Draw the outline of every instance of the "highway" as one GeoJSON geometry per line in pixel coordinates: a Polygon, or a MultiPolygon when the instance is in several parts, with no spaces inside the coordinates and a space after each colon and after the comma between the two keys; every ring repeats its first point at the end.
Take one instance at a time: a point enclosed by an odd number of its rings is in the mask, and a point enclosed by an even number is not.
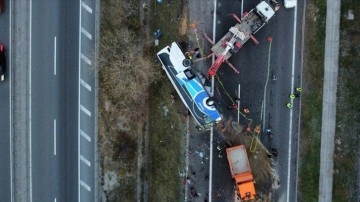
{"type": "MultiPolygon", "coordinates": [[[[279,151],[276,160],[275,168],[280,178],[279,189],[272,189],[272,201],[292,201],[296,196],[297,157],[299,128],[299,111],[300,107],[298,98],[294,100],[292,109],[288,109],[285,105],[290,101],[289,96],[301,82],[301,25],[303,5],[298,5],[297,9],[285,9],[281,4],[281,9],[255,36],[260,43],[258,46],[254,46],[251,41],[247,42],[230,61],[241,73],[237,74],[225,64],[221,66],[217,73],[227,92],[234,99],[238,94],[238,87],[241,86],[241,107],[250,109],[250,114],[254,124],[261,124],[263,128],[271,128],[274,137],[270,138],[265,133],[261,136],[261,140],[268,149],[275,148],[279,151]],[[272,36],[271,48],[267,37],[272,36]],[[276,81],[272,81],[273,74],[277,77],[276,81]],[[264,89],[267,79],[266,92],[264,89]]],[[[230,1],[218,0],[205,3],[191,3],[190,8],[194,5],[193,11],[190,15],[193,21],[197,23],[200,37],[202,32],[206,32],[211,38],[215,36],[215,41],[220,39],[236,21],[227,14],[235,13],[240,16],[241,11],[250,11],[260,1],[230,1]],[[212,36],[213,29],[217,30],[212,36]],[[211,15],[216,14],[216,19],[211,15]]],[[[219,135],[214,132],[213,151],[212,201],[234,200],[227,197],[233,195],[233,186],[226,158],[217,158],[218,152],[215,145],[225,146],[224,142],[219,141],[219,135]]],[[[219,107],[226,117],[236,117],[236,110],[230,111],[226,108],[232,103],[225,92],[218,93],[217,87],[221,92],[219,85],[215,84],[215,95],[220,101],[219,107]]],[[[195,46],[199,46],[208,53],[210,46],[205,39],[201,38],[199,44],[191,44],[195,46]]],[[[206,68],[201,70],[206,74],[206,68]]]]}
{"type": "Polygon", "coordinates": [[[32,96],[31,103],[31,135],[32,189],[32,201],[95,201],[95,137],[95,85],[94,63],[95,47],[94,37],[95,27],[95,16],[93,10],[95,10],[95,1],[42,1],[32,0],[31,13],[31,91],[32,96]]]}
{"type": "MultiPolygon", "coordinates": [[[[12,162],[11,149],[12,144],[11,139],[11,109],[10,105],[11,91],[11,82],[9,78],[11,78],[11,71],[7,70],[4,81],[0,83],[0,115],[0,132],[1,136],[0,147],[0,157],[1,161],[0,168],[0,181],[1,185],[0,190],[0,201],[10,201],[11,199],[12,184],[10,183],[13,176],[11,168],[12,162]]],[[[11,53],[11,42],[10,27],[11,23],[10,8],[10,1],[5,1],[5,10],[0,16],[0,43],[3,44],[7,52],[7,53],[11,53]]],[[[7,66],[11,66],[11,55],[12,54],[7,54],[7,66]]]]}
{"type": "MultiPolygon", "coordinates": [[[[296,195],[296,175],[297,145],[299,114],[299,104],[298,100],[294,100],[294,106],[291,110],[286,107],[286,103],[290,101],[289,95],[294,92],[294,88],[300,85],[300,51],[301,27],[297,26],[296,37],[294,31],[294,25],[300,25],[301,12],[295,18],[295,9],[286,9],[282,7],[270,21],[267,25],[262,28],[255,36],[261,44],[254,46],[250,40],[239,52],[235,57],[231,58],[230,62],[239,69],[240,74],[234,74],[232,70],[224,65],[220,69],[218,74],[228,92],[236,98],[238,85],[241,84],[241,107],[250,108],[250,117],[254,120],[254,124],[261,124],[263,128],[271,128],[274,137],[269,139],[265,132],[261,137],[261,140],[269,150],[276,148],[279,154],[276,160],[275,168],[280,178],[280,187],[273,190],[272,199],[275,201],[291,201],[296,195]],[[273,38],[271,45],[267,39],[268,35],[273,38]],[[269,80],[264,95],[264,87],[268,78],[269,80]],[[277,81],[272,81],[273,74],[277,77],[277,81]],[[264,101],[265,107],[261,108],[264,101]]],[[[223,23],[217,26],[217,32],[216,36],[221,37],[226,30],[226,27],[230,27],[235,21],[223,18],[226,16],[219,16],[223,23]]],[[[240,9],[240,3],[236,7],[225,1],[218,1],[222,3],[222,13],[237,13],[240,9]]],[[[256,6],[257,2],[243,1],[243,11],[248,11],[256,6]]],[[[229,99],[223,104],[226,106],[230,104],[229,99]]],[[[301,11],[301,7],[295,8],[301,11]]]]}
{"type": "Polygon", "coordinates": [[[2,162],[0,166],[0,201],[95,201],[97,196],[97,168],[96,139],[97,129],[96,119],[97,91],[96,75],[97,41],[96,24],[99,20],[99,1],[93,0],[76,1],[68,0],[34,0],[15,2],[11,0],[5,0],[5,12],[0,15],[0,41],[7,51],[7,71],[4,82],[0,82],[0,103],[1,107],[0,132],[2,136],[0,156],[2,162]],[[15,35],[16,41],[11,39],[15,35]]]}
{"type": "Polygon", "coordinates": [[[77,82],[78,68],[71,68],[77,66],[77,50],[68,44],[77,44],[78,38],[78,21],[69,19],[77,19],[78,11],[74,5],[69,5],[70,1],[37,1],[33,0],[31,14],[31,91],[32,95],[31,104],[31,115],[32,119],[31,130],[32,186],[32,201],[54,201],[55,198],[60,201],[75,201],[77,197],[77,138],[76,134],[77,130],[77,115],[76,111],[77,101],[77,82]]]}

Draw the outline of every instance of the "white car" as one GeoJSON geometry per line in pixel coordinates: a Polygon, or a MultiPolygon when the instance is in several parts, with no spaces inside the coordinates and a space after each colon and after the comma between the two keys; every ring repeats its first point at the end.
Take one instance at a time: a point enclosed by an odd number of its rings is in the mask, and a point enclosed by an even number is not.
{"type": "Polygon", "coordinates": [[[287,8],[294,8],[296,6],[297,2],[297,0],[284,0],[284,7],[287,8]]]}

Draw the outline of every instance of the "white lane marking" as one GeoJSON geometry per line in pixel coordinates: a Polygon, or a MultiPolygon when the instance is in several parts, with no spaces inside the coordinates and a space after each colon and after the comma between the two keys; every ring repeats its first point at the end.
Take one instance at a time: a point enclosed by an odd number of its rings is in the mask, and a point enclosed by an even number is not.
{"type": "Polygon", "coordinates": [[[56,202],[56,198],[54,198],[54,202],[56,202]]]}
{"type": "Polygon", "coordinates": [[[80,191],[81,193],[80,186],[81,183],[80,178],[80,129],[81,125],[80,118],[80,95],[81,97],[80,91],[80,87],[81,69],[81,28],[81,16],[82,12],[81,5],[82,7],[82,2],[83,1],[79,0],[79,39],[78,37],[79,44],[78,51],[79,55],[78,66],[78,105],[79,108],[78,109],[78,201],[81,202],[81,196],[80,191]]]}
{"type": "Polygon", "coordinates": [[[243,11],[243,0],[241,2],[241,14],[240,18],[242,21],[243,11]]]}
{"type": "MultiPolygon", "coordinates": [[[[239,124],[240,110],[239,112],[240,108],[240,101],[239,99],[237,104],[239,105],[237,105],[238,109],[237,117],[237,121],[239,124]]],[[[241,94],[240,96],[241,90],[241,86],[239,83],[238,88],[238,98],[241,98],[241,94]]]]}
{"type": "MultiPolygon", "coordinates": [[[[209,178],[209,183],[208,187],[209,199],[210,202],[212,201],[212,175],[213,169],[212,171],[213,159],[213,127],[211,127],[210,134],[210,140],[209,145],[210,143],[210,153],[209,178]]],[[[214,16],[213,21],[213,37],[212,39],[215,43],[216,31],[215,33],[216,27],[216,18],[217,0],[214,0],[213,3],[214,7],[214,11],[213,16],[214,16]]],[[[211,88],[211,96],[215,95],[214,94],[214,85],[215,81],[213,76],[211,82],[212,83],[211,88]]],[[[215,57],[213,54],[212,59],[212,64],[214,63],[215,57]]]]}
{"type": "Polygon", "coordinates": [[[30,22],[29,29],[29,84],[28,82],[29,88],[29,173],[30,183],[29,188],[30,202],[32,202],[32,132],[32,112],[31,108],[32,104],[32,89],[31,85],[32,83],[31,79],[32,75],[32,0],[30,0],[30,14],[29,18],[30,22]]]}
{"type": "MultiPolygon", "coordinates": [[[[291,165],[291,161],[292,135],[292,125],[293,113],[293,109],[291,109],[290,112],[289,132],[289,138],[288,157],[288,161],[287,180],[287,200],[285,201],[289,202],[290,192],[290,179],[291,165]]],[[[297,19],[297,6],[295,7],[294,16],[294,29],[293,34],[294,32],[293,39],[292,66],[291,85],[291,94],[295,93],[294,92],[294,88],[295,66],[295,55],[296,45],[296,41],[297,19]]]]}
{"type": "MultiPolygon", "coordinates": [[[[216,7],[217,3],[217,0],[214,0],[213,2],[214,6],[213,19],[213,32],[212,41],[215,42],[216,42],[215,40],[216,34],[215,29],[216,31],[216,19],[217,5],[216,7]]],[[[214,75],[211,80],[211,96],[214,96],[214,84],[215,80],[214,79],[214,75]]],[[[215,54],[213,54],[212,57],[212,64],[214,63],[215,59],[215,54]]],[[[211,192],[209,192],[209,201],[211,201],[211,192]]],[[[209,191],[211,191],[210,189],[209,191]]],[[[211,176],[211,173],[210,174],[211,176]]]]}
{"type": "Polygon", "coordinates": [[[80,181],[80,185],[84,187],[84,188],[90,192],[91,192],[91,187],[81,180],[80,181]]]}
{"type": "Polygon", "coordinates": [[[54,119],[54,155],[56,155],[56,130],[57,132],[56,127],[56,119],[54,119]]]}
{"type": "Polygon", "coordinates": [[[86,139],[87,141],[91,142],[91,137],[87,135],[84,131],[80,130],[80,135],[86,139]]]}
{"type": "Polygon", "coordinates": [[[85,87],[88,91],[91,91],[91,86],[88,84],[82,79],[80,81],[81,85],[85,87]]]}
{"type": "MultiPolygon", "coordinates": [[[[89,65],[91,66],[91,60],[85,56],[85,55],[81,53],[80,58],[81,56],[82,61],[83,59],[84,61],[85,62],[89,65]]],[[[79,40],[80,40],[80,39],[79,38],[79,40]]]]}
{"type": "Polygon", "coordinates": [[[85,36],[91,40],[92,40],[92,35],[86,30],[84,29],[86,28],[81,27],[81,33],[85,35],[85,36]]]}
{"type": "Polygon", "coordinates": [[[81,1],[81,6],[87,11],[92,14],[92,10],[88,5],[81,1]]]}
{"type": "Polygon", "coordinates": [[[213,168],[212,170],[213,164],[213,127],[211,127],[210,132],[210,143],[209,141],[210,147],[210,154],[209,171],[209,183],[208,187],[209,195],[209,201],[211,202],[212,200],[212,195],[211,197],[212,191],[212,176],[213,168]]]}
{"type": "MultiPolygon", "coordinates": [[[[10,116],[10,121],[9,119],[10,127],[10,150],[9,155],[10,153],[10,190],[11,202],[13,202],[13,160],[12,151],[13,153],[12,144],[12,110],[12,78],[11,71],[9,71],[9,95],[9,100],[10,108],[9,112],[10,116]]],[[[12,45],[12,16],[13,15],[9,14],[9,52],[11,53],[12,45]]],[[[12,58],[11,56],[12,54],[9,54],[9,67],[12,67],[12,58]]],[[[10,1],[9,5],[9,9],[11,12],[12,8],[12,1],[10,1]]]]}
{"type": "MultiPolygon", "coordinates": [[[[238,103],[238,123],[240,123],[240,101],[239,99],[237,105],[238,103]]],[[[240,93],[242,92],[240,90],[241,86],[239,83],[238,93],[238,97],[236,98],[241,98],[240,93]]]]}
{"type": "Polygon", "coordinates": [[[86,164],[87,166],[91,167],[91,162],[84,157],[85,156],[80,155],[80,160],[86,164]]]}
{"type": "Polygon", "coordinates": [[[82,105],[80,105],[80,107],[81,111],[82,111],[90,117],[91,117],[91,112],[82,105]]]}
{"type": "Polygon", "coordinates": [[[54,38],[54,75],[56,75],[56,62],[57,60],[56,61],[57,57],[57,49],[56,51],[57,42],[56,35],[54,38]]]}

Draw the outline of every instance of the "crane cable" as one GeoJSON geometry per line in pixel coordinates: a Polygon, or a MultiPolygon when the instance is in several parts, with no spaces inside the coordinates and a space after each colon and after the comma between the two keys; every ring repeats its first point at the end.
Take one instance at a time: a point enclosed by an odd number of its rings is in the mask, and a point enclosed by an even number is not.
{"type": "MultiPolygon", "coordinates": [[[[251,129],[251,124],[253,121],[253,119],[248,118],[248,117],[239,110],[241,109],[237,109],[238,113],[248,121],[249,121],[248,125],[247,126],[247,132],[249,132],[251,134],[252,138],[250,146],[250,151],[253,152],[256,150],[257,144],[259,140],[260,131],[261,126],[259,125],[256,126],[252,132],[251,129]]],[[[235,102],[225,88],[219,77],[216,75],[215,75],[217,79],[218,82],[224,91],[225,93],[231,101],[232,103],[236,103],[235,102]]]]}

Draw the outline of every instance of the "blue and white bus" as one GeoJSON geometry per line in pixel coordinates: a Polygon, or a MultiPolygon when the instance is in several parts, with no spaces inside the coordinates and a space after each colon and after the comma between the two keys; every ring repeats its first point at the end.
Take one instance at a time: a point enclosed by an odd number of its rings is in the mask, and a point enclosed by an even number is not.
{"type": "Polygon", "coordinates": [[[191,69],[192,61],[186,58],[183,52],[177,43],[173,42],[171,45],[164,48],[156,54],[161,62],[162,66],[171,82],[179,95],[183,102],[191,113],[195,120],[202,126],[207,129],[208,129],[215,123],[221,120],[221,116],[215,107],[215,103],[214,98],[210,97],[208,93],[204,87],[197,73],[191,69]]]}

